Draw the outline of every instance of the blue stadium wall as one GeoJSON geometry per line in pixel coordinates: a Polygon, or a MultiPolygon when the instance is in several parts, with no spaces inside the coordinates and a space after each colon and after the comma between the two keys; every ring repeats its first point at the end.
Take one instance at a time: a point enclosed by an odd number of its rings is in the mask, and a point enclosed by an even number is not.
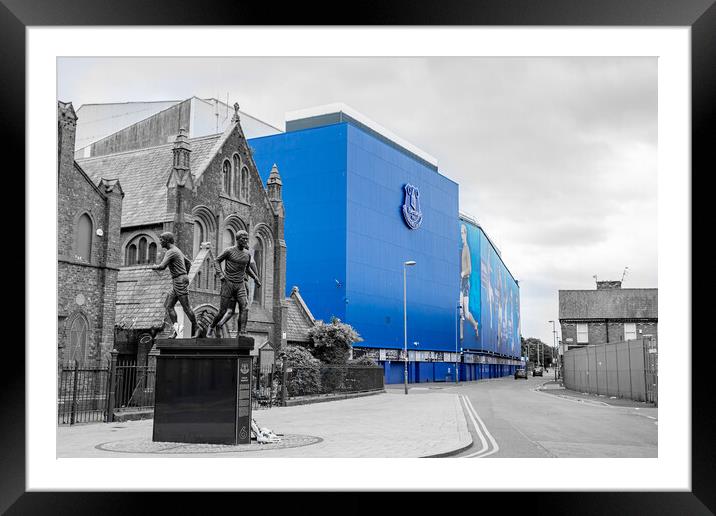
{"type": "Polygon", "coordinates": [[[313,129],[290,132],[249,140],[258,170],[265,184],[274,162],[278,166],[283,182],[282,192],[286,216],[284,229],[287,249],[286,286],[288,295],[293,286],[298,286],[302,296],[316,318],[328,321],[333,315],[345,321],[346,295],[346,216],[347,130],[346,123],[313,129]]]}
{"type": "Polygon", "coordinates": [[[356,127],[348,125],[347,217],[347,320],[358,329],[364,339],[360,346],[373,348],[400,349],[404,348],[403,307],[403,262],[413,259],[418,264],[407,268],[407,337],[410,350],[455,351],[455,332],[458,262],[455,253],[458,241],[453,229],[458,212],[458,185],[421,162],[356,127]],[[402,210],[405,199],[404,186],[406,182],[418,188],[422,222],[419,228],[411,229],[404,221],[402,210]]]}
{"type": "MultiPolygon", "coordinates": [[[[418,265],[408,268],[408,342],[410,351],[454,352],[458,343],[466,352],[495,350],[495,354],[511,349],[501,329],[475,341],[457,341],[461,243],[460,232],[454,229],[459,218],[458,185],[437,172],[427,164],[368,131],[345,122],[249,140],[258,169],[265,182],[273,164],[277,163],[283,182],[283,198],[286,211],[285,236],[287,247],[287,290],[296,285],[317,319],[329,320],[334,315],[354,326],[364,339],[356,348],[403,349],[403,262],[414,259],[418,265]],[[410,229],[403,220],[404,186],[407,182],[419,188],[423,220],[420,229],[410,229]]],[[[455,373],[454,363],[442,361],[416,361],[409,364],[409,382],[453,381],[455,373]]],[[[464,363],[459,366],[462,381],[499,377],[512,373],[514,366],[492,363],[464,363]]],[[[403,383],[403,361],[394,357],[382,362],[387,383],[403,383]]],[[[471,250],[474,264],[481,264],[481,248],[492,247],[483,234],[471,250]]],[[[480,310],[480,325],[490,328],[489,311],[480,310]]],[[[481,292],[481,274],[474,274],[475,283],[474,292],[481,292]]],[[[519,353],[519,336],[517,331],[517,357],[519,353]]]]}

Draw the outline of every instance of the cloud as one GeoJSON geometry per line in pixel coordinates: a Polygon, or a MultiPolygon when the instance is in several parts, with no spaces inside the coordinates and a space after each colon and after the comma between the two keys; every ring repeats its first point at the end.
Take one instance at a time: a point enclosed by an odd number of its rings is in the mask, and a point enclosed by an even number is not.
{"type": "Polygon", "coordinates": [[[593,288],[593,275],[618,280],[625,265],[631,266],[627,286],[656,286],[657,268],[656,228],[657,58],[616,57],[560,58],[64,58],[58,59],[58,96],[78,107],[81,103],[188,98],[193,95],[238,101],[244,111],[283,128],[285,111],[342,101],[439,159],[441,172],[460,184],[460,207],[477,217],[500,248],[507,265],[521,283],[522,334],[551,342],[551,326],[545,322],[557,316],[557,291],[562,288],[593,288]]]}

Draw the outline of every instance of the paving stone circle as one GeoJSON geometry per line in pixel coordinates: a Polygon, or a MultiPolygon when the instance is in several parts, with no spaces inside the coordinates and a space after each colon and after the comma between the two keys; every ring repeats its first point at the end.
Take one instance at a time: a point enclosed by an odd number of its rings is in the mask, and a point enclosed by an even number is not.
{"type": "Polygon", "coordinates": [[[322,442],[323,438],[307,435],[285,434],[280,442],[259,444],[254,441],[250,444],[234,445],[164,442],[154,442],[148,439],[130,439],[107,442],[99,444],[94,448],[101,450],[122,453],[142,453],[167,455],[172,454],[230,453],[245,452],[245,453],[293,448],[308,446],[322,442]]]}

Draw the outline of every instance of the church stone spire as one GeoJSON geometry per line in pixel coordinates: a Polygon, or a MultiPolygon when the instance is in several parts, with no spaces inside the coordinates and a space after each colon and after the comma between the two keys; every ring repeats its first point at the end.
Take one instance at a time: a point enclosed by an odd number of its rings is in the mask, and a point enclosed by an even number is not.
{"type": "Polygon", "coordinates": [[[267,183],[268,196],[271,201],[282,201],[282,196],[281,192],[282,186],[282,181],[278,169],[277,165],[274,163],[271,170],[267,183]]]}

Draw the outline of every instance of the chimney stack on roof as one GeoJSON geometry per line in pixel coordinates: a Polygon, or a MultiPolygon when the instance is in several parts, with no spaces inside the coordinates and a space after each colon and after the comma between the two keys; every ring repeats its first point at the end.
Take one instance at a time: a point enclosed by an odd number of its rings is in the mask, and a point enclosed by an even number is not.
{"type": "Polygon", "coordinates": [[[622,289],[621,288],[622,282],[620,281],[596,281],[597,289],[598,290],[622,289]]]}

